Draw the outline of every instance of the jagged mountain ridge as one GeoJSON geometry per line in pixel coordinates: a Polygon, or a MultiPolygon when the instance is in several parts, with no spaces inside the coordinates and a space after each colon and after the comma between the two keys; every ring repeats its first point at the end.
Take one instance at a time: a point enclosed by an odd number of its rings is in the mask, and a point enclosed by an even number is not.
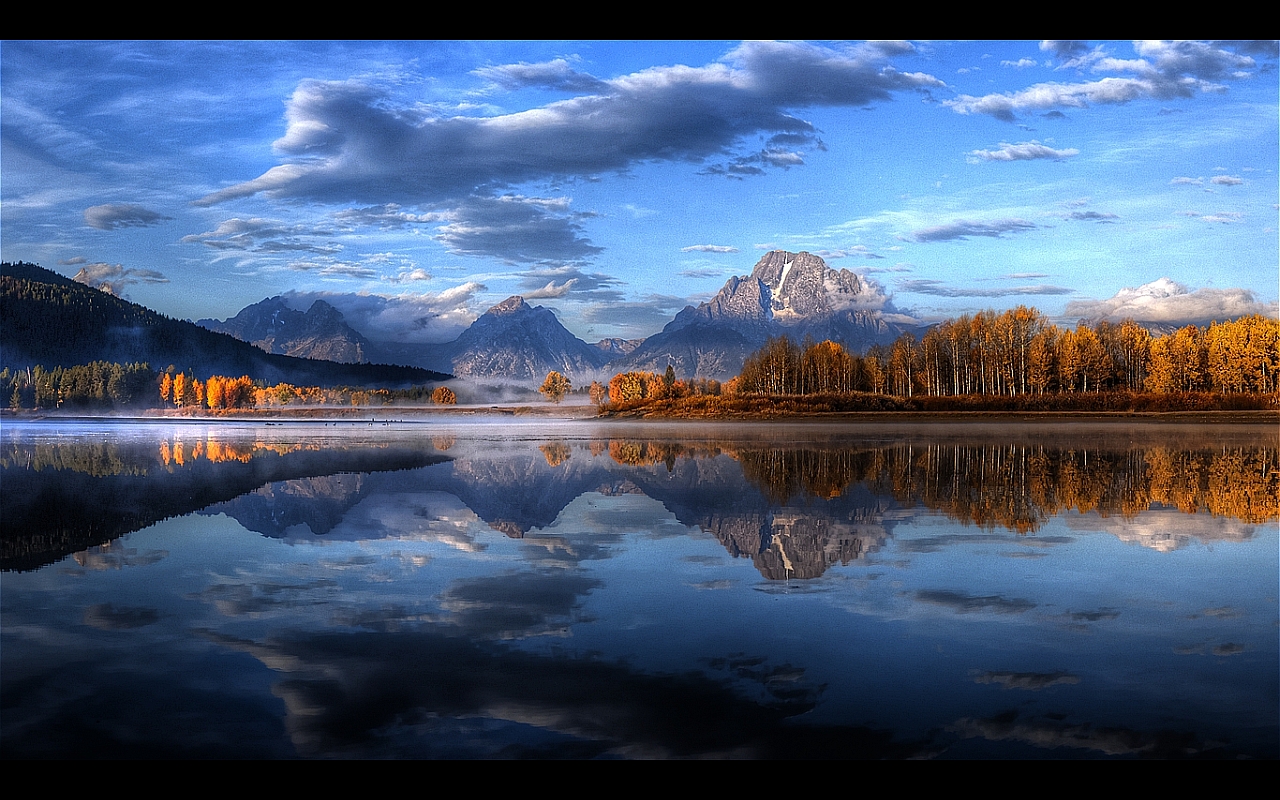
{"type": "Polygon", "coordinates": [[[223,321],[212,319],[199,320],[197,324],[214,331],[227,334],[254,345],[267,352],[299,357],[314,358],[344,363],[364,363],[369,361],[374,348],[368,339],[350,327],[337,309],[323,300],[316,300],[306,312],[295,310],[279,295],[245,307],[236,316],[223,321]]]}

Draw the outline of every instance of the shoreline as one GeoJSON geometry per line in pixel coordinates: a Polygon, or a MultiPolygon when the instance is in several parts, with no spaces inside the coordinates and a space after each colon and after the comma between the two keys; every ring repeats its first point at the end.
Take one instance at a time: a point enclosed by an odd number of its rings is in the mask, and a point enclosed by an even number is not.
{"type": "Polygon", "coordinates": [[[82,421],[134,423],[201,423],[276,424],[330,422],[347,422],[351,424],[408,424],[435,421],[489,421],[636,423],[662,424],[787,423],[996,423],[1133,422],[1272,425],[1280,426],[1280,410],[1179,411],[926,411],[750,412],[711,417],[601,412],[591,406],[547,406],[478,406],[357,408],[257,409],[240,413],[200,414],[153,410],[140,413],[106,414],[2,411],[0,420],[37,422],[82,421]]]}

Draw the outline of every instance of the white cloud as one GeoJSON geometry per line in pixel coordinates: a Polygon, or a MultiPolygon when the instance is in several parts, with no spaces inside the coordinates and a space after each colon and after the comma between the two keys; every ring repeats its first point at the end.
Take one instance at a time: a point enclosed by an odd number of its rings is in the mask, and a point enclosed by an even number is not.
{"type": "Polygon", "coordinates": [[[999,150],[977,150],[971,151],[967,160],[971,163],[978,163],[982,161],[1015,161],[1045,159],[1062,160],[1079,154],[1079,150],[1073,148],[1057,150],[1032,139],[1032,141],[1013,144],[1001,142],[999,150]]]}
{"type": "Polygon", "coordinates": [[[739,252],[738,248],[730,246],[718,245],[704,244],[702,245],[694,245],[681,248],[681,252],[698,252],[721,253],[735,253],[739,252]]]}
{"type": "Polygon", "coordinates": [[[1203,42],[1183,41],[1179,42],[1138,42],[1133,46],[1140,59],[1118,59],[1106,55],[1099,49],[1087,53],[1082,43],[1044,43],[1041,48],[1069,60],[1061,66],[1094,71],[1130,73],[1134,77],[1108,77],[1080,83],[1040,83],[1022,90],[978,97],[963,95],[943,103],[961,114],[986,114],[1011,122],[1019,113],[1064,108],[1084,108],[1093,104],[1118,104],[1146,98],[1163,99],[1192,97],[1196,92],[1220,92],[1226,87],[1220,81],[1249,77],[1257,65],[1252,57],[1232,51],[1251,49],[1234,43],[1222,45],[1203,42]]]}
{"type": "Polygon", "coordinates": [[[315,300],[322,299],[337,308],[352,327],[372,340],[411,343],[435,343],[452,341],[480,315],[472,306],[477,294],[488,290],[484,283],[468,282],[437,293],[386,295],[326,292],[290,292],[284,296],[291,306],[305,311],[315,300]]]}
{"type": "Polygon", "coordinates": [[[154,270],[131,268],[126,268],[120,264],[94,263],[83,266],[74,277],[73,280],[119,297],[123,297],[125,288],[130,285],[141,283],[153,284],[168,283],[169,279],[164,274],[154,270]]]}
{"type": "Polygon", "coordinates": [[[1075,300],[1068,303],[1065,312],[1065,317],[1117,321],[1129,319],[1142,323],[1182,324],[1215,320],[1226,320],[1252,314],[1276,316],[1276,306],[1258,302],[1253,291],[1240,288],[1223,289],[1203,288],[1192,291],[1184,285],[1164,277],[1150,283],[1134,288],[1124,288],[1111,298],[1100,300],[1075,300]]]}
{"type": "Polygon", "coordinates": [[[394,276],[382,276],[381,279],[386,282],[395,284],[432,281],[433,276],[423,269],[419,268],[403,270],[394,276]]]}

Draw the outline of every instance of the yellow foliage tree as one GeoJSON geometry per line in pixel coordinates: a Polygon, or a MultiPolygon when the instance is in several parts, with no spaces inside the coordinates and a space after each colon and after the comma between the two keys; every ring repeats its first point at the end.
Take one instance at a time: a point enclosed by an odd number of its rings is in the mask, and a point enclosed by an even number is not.
{"type": "Polygon", "coordinates": [[[552,370],[547,375],[539,391],[554,403],[560,403],[572,389],[570,380],[557,371],[552,370]]]}

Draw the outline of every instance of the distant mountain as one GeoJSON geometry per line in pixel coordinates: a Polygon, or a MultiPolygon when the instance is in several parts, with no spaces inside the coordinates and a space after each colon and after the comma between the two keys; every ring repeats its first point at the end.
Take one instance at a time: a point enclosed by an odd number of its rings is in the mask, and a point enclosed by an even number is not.
{"type": "Polygon", "coordinates": [[[635,339],[607,338],[596,342],[593,346],[603,351],[607,355],[610,360],[628,355],[644,343],[644,339],[635,339]]]}
{"type": "Polygon", "coordinates": [[[327,386],[340,385],[389,386],[426,383],[448,379],[449,375],[418,368],[365,364],[349,364],[272,354],[227,335],[207,330],[193,323],[171,319],[149,309],[76,282],[33,264],[0,264],[0,359],[4,366],[70,366],[94,361],[147,362],[159,370],[171,365],[202,377],[210,374],[245,375],[272,383],[327,386]]]}
{"type": "Polygon", "coordinates": [[[491,308],[470,326],[453,342],[439,348],[440,365],[457,375],[481,378],[500,378],[517,381],[542,380],[550,370],[556,370],[575,380],[581,380],[593,374],[613,357],[609,351],[583,342],[564,328],[554,314],[544,307],[528,305],[522,297],[514,296],[491,308]]]}
{"type": "Polygon", "coordinates": [[[662,372],[670,363],[681,377],[729,378],[739,373],[746,357],[760,348],[770,336],[786,334],[801,343],[807,335],[817,341],[832,339],[859,353],[874,344],[890,344],[904,329],[884,318],[888,299],[875,287],[848,270],[834,270],[814,254],[775,251],[763,256],[750,276],[731,278],[713,299],[696,307],[686,307],[658,334],[645,340],[605,339],[593,345],[582,341],[563,327],[553,312],[514,296],[489,309],[453,342],[442,344],[414,344],[371,341],[347,325],[339,311],[319,300],[305,314],[289,307],[281,298],[271,298],[246,308],[224,323],[206,319],[203,324],[274,352],[344,360],[368,359],[420,366],[478,379],[525,382],[540,381],[553,369],[580,383],[626,369],[662,372]]]}
{"type": "Polygon", "coordinates": [[[738,374],[746,357],[772,336],[787,335],[800,343],[807,336],[819,341],[828,339],[842,343],[851,351],[862,352],[873,344],[890,344],[904,329],[886,320],[882,314],[887,302],[883,294],[850,271],[830,269],[820,257],[804,252],[771,251],[760,260],[749,277],[732,277],[712,300],[683,310],[660,333],[649,338],[632,353],[611,363],[610,369],[662,371],[671,363],[679,375],[723,379],[738,374]]]}
{"type": "Polygon", "coordinates": [[[272,353],[347,363],[364,363],[370,360],[375,348],[367,339],[348,325],[339,311],[324,300],[316,300],[305,313],[291,308],[282,297],[276,296],[246,307],[235,316],[225,321],[210,319],[199,320],[197,324],[210,330],[227,334],[272,353]]]}

